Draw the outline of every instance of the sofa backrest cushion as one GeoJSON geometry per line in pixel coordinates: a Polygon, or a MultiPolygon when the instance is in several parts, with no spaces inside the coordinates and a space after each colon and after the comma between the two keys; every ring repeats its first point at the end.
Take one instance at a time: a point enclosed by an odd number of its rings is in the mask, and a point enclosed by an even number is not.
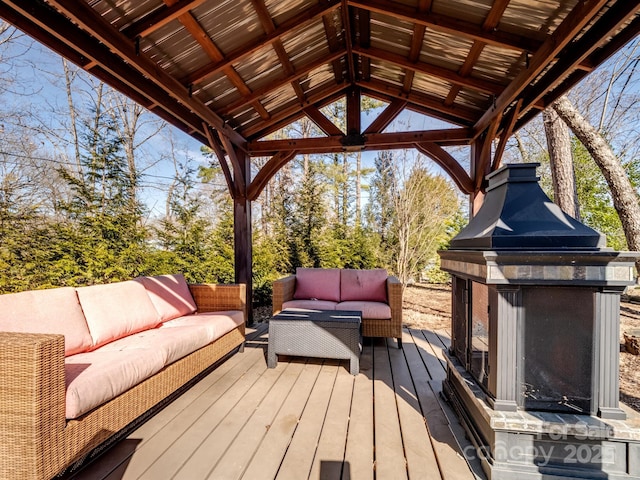
{"type": "Polygon", "coordinates": [[[340,301],[340,269],[336,269],[306,268],[298,267],[296,271],[296,285],[294,295],[294,299],[313,299],[335,301],[340,301]]]}
{"type": "Polygon", "coordinates": [[[196,312],[197,307],[194,299],[190,292],[187,282],[182,274],[176,274],[172,275],[162,275],[150,277],[141,277],[134,279],[144,286],[151,300],[159,315],[162,322],[166,321],[196,312]]]}
{"type": "Polygon", "coordinates": [[[93,347],[95,348],[122,337],[157,326],[160,322],[160,318],[145,289],[141,283],[131,280],[115,283],[77,288],[78,295],[93,341],[93,347]]]}
{"type": "Polygon", "coordinates": [[[86,351],[92,346],[92,338],[75,290],[71,286],[51,289],[30,291],[11,294],[0,295],[0,331],[62,334],[65,338],[65,355],[67,356],[86,351]]]}
{"type": "Polygon", "coordinates": [[[344,269],[341,271],[340,290],[340,297],[341,301],[360,301],[387,302],[387,293],[386,289],[387,271],[384,269],[360,270],[344,269]]]}

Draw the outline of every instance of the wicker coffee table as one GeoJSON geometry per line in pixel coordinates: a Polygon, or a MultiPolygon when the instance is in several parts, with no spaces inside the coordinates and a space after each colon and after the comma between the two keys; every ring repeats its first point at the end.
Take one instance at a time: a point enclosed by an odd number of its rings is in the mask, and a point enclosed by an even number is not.
{"type": "Polygon", "coordinates": [[[267,363],[269,368],[274,368],[277,364],[277,354],[287,355],[350,360],[350,373],[356,376],[359,372],[359,358],[361,350],[361,311],[344,311],[306,310],[286,309],[270,319],[269,328],[267,363]]]}

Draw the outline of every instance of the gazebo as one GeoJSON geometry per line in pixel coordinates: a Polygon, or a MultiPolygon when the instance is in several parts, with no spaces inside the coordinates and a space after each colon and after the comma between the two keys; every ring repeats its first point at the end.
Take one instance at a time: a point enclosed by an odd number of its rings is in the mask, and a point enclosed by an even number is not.
{"type": "MultiPolygon", "coordinates": [[[[3,0],[0,4],[2,18],[215,151],[234,205],[235,281],[246,284],[248,306],[252,300],[252,204],[272,177],[298,154],[415,148],[438,164],[471,201],[473,215],[481,209],[489,179],[501,176],[502,157],[509,137],[640,33],[640,0],[139,0],[3,0]],[[387,133],[385,129],[406,109],[452,124],[452,128],[387,133]],[[305,116],[325,134],[321,137],[272,140],[269,135],[305,116]],[[364,129],[362,121],[362,99],[366,96],[385,102],[386,108],[364,129]],[[340,128],[321,112],[324,107],[342,99],[346,106],[346,127],[340,128]],[[470,145],[469,169],[464,168],[445,148],[454,145],[470,145]],[[270,157],[258,171],[252,171],[252,157],[270,157]]],[[[497,353],[514,361],[488,379],[496,383],[493,409],[507,427],[522,383],[510,340],[518,341],[516,332],[502,329],[500,335],[511,335],[497,353]]],[[[433,380],[443,379],[445,360],[432,345],[450,346],[454,353],[459,345],[418,334],[412,352],[434,352],[407,364],[424,375],[424,364],[433,380]]],[[[476,408],[476,418],[490,418],[471,403],[477,391],[467,389],[470,382],[449,358],[447,379],[453,402],[469,404],[456,407],[461,415],[476,408]]],[[[580,413],[625,420],[617,408],[616,388],[604,389],[606,362],[601,360],[602,381],[588,394],[607,397],[584,407],[580,413]]],[[[616,451],[601,462],[638,472],[638,441],[631,439],[627,465],[616,451]]],[[[403,394],[405,386],[419,392],[425,385],[407,374],[397,383],[388,374],[387,383],[403,394]]],[[[478,261],[450,259],[449,270],[466,275],[478,261]]],[[[534,445],[547,448],[547,422],[544,416],[534,445]]],[[[527,418],[523,419],[513,445],[532,432],[527,418]]],[[[500,315],[516,319],[520,306],[513,302],[500,315]]],[[[497,420],[492,417],[477,438],[490,436],[497,420]]],[[[603,311],[616,302],[606,297],[594,305],[603,311]]],[[[464,290],[467,278],[454,282],[454,296],[464,290]]],[[[611,432],[600,427],[598,439],[604,444],[611,432]]],[[[596,468],[591,478],[605,478],[608,474],[596,468]]],[[[611,330],[605,340],[615,347],[615,332],[611,330]]],[[[494,478],[514,478],[509,469],[494,478]]],[[[503,461],[493,448],[487,458],[503,461]]],[[[388,353],[392,365],[401,353],[388,353]]],[[[524,478],[544,478],[541,471],[524,478]]],[[[386,401],[376,397],[378,411],[386,401]]],[[[420,426],[423,416],[409,423],[420,426]]],[[[494,283],[509,283],[507,276],[494,283]]],[[[459,311],[469,308],[459,301],[459,311]]],[[[356,387],[346,387],[355,397],[356,387]]]]}
{"type": "Polygon", "coordinates": [[[252,297],[251,205],[275,173],[299,153],[416,148],[448,172],[459,189],[480,206],[486,175],[500,167],[506,139],[640,32],[639,2],[624,0],[559,0],[544,2],[529,0],[413,0],[388,2],[375,0],[167,0],[127,1],[11,0],[0,2],[1,17],[216,151],[235,207],[235,273],[237,282],[246,283],[249,305],[252,297]],[[446,129],[385,133],[385,128],[406,108],[458,126],[446,129]],[[312,120],[327,136],[318,138],[263,140],[270,134],[304,116],[312,120]],[[361,126],[361,99],[364,95],[384,101],[388,106],[366,129],[361,126]],[[321,112],[321,108],[341,98],[347,99],[346,132],[339,128],[321,112]],[[471,145],[470,171],[466,171],[443,147],[450,145],[471,145]],[[253,173],[250,160],[253,156],[271,157],[259,171],[253,173]]]}

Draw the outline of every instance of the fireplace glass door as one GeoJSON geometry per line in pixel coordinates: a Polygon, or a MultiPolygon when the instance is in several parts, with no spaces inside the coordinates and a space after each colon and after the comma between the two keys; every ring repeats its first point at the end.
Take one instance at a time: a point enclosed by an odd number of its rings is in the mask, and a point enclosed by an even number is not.
{"type": "Polygon", "coordinates": [[[475,282],[471,282],[471,302],[470,315],[471,319],[470,323],[470,369],[472,374],[475,378],[485,389],[488,388],[489,368],[489,330],[488,289],[487,285],[482,284],[475,282]]]}
{"type": "Polygon", "coordinates": [[[573,413],[591,413],[592,397],[592,373],[594,357],[593,322],[595,297],[593,291],[581,288],[561,287],[531,287],[523,289],[524,323],[523,335],[524,355],[522,359],[524,366],[522,385],[523,406],[528,409],[573,413]]]}

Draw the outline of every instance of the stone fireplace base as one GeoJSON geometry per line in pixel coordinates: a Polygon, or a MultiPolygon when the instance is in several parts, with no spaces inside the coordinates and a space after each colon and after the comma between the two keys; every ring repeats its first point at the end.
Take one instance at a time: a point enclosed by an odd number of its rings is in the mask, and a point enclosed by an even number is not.
{"type": "Polygon", "coordinates": [[[484,471],[491,480],[565,479],[569,478],[619,480],[640,479],[640,414],[623,405],[627,420],[604,419],[591,415],[558,413],[520,410],[511,412],[494,410],[487,401],[483,390],[455,357],[447,354],[448,375],[443,385],[443,393],[456,412],[475,447],[473,451],[464,452],[468,456],[476,456],[481,461],[484,471]]]}

